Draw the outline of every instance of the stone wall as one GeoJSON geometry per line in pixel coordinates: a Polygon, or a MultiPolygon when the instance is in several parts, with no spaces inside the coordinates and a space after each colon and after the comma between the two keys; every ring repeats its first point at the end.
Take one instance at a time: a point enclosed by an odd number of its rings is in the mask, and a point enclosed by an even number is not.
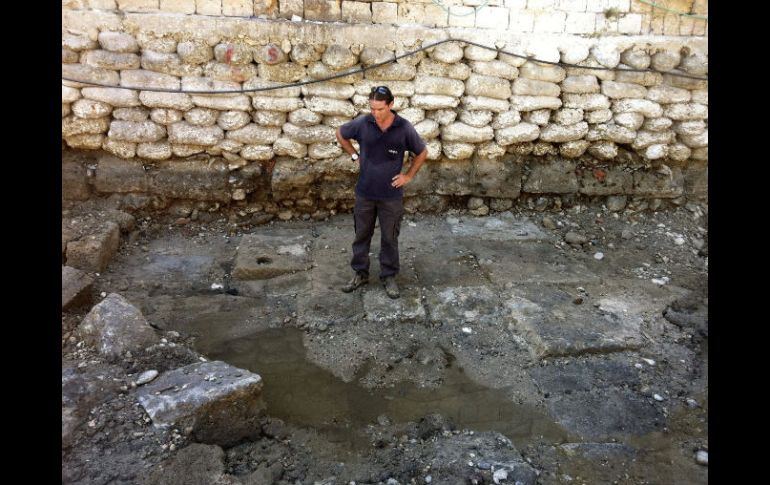
{"type": "Polygon", "coordinates": [[[707,36],[707,21],[702,18],[708,15],[708,0],[659,0],[660,4],[677,11],[698,16],[683,16],[634,0],[396,0],[392,1],[314,0],[64,0],[62,6],[76,10],[92,9],[127,12],[156,12],[273,19],[284,19],[391,25],[417,24],[432,27],[460,27],[503,30],[520,33],[557,33],[610,35],[615,34],[648,34],[674,36],[707,36]]]}
{"type": "MultiPolygon", "coordinates": [[[[561,61],[588,67],[652,69],[701,76],[707,76],[707,39],[702,37],[616,36],[601,37],[564,34],[520,34],[513,31],[261,20],[164,13],[117,13],[104,10],[63,9],[62,76],[137,89],[100,87],[62,81],[63,197],[76,200],[112,195],[127,205],[164,207],[176,200],[192,201],[205,208],[229,204],[244,213],[321,214],[350,208],[357,167],[335,142],[334,129],[368,110],[367,94],[372,86],[386,83],[396,95],[396,110],[413,123],[428,144],[429,161],[406,190],[409,209],[440,210],[454,197],[484,198],[470,204],[504,211],[517,201],[546,206],[579,196],[606,198],[620,208],[629,200],[680,201],[705,195],[707,174],[708,106],[707,81],[656,73],[634,73],[552,66],[457,42],[449,42],[385,66],[328,81],[278,90],[218,95],[150,91],[157,88],[187,91],[254,89],[325,77],[391,59],[396,55],[452,37],[552,62],[561,61]]],[[[185,2],[118,2],[125,12],[129,4],[161,6],[185,2]]]]}

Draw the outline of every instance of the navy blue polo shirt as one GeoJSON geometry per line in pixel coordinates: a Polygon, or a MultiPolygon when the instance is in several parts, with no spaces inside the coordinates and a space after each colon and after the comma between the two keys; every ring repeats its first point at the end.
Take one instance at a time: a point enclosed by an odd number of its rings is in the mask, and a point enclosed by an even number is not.
{"type": "Polygon", "coordinates": [[[341,126],[340,133],[346,139],[354,139],[359,143],[360,151],[360,171],[356,188],[356,194],[367,199],[382,200],[396,199],[403,196],[402,188],[392,188],[392,178],[402,171],[404,154],[407,150],[415,154],[419,154],[427,147],[410,122],[399,115],[394,111],[395,118],[390,127],[383,131],[378,126],[372,114],[363,115],[341,126]]]}

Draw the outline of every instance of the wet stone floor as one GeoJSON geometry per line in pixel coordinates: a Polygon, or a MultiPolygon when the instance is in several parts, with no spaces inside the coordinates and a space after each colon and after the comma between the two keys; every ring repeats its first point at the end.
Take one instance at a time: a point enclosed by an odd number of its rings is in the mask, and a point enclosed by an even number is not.
{"type": "Polygon", "coordinates": [[[274,440],[261,443],[266,461],[250,461],[260,443],[246,443],[224,450],[224,473],[238,483],[439,483],[707,483],[708,467],[696,462],[695,453],[708,450],[707,311],[708,254],[702,252],[705,219],[698,210],[679,209],[665,213],[614,214],[594,208],[556,213],[506,212],[478,218],[461,212],[440,215],[406,215],[401,230],[400,300],[388,299],[378,277],[379,228],[372,241],[369,284],[347,295],[339,290],[351,277],[352,215],[337,215],[324,222],[302,221],[269,224],[233,234],[214,226],[140,220],[141,238],[124,246],[96,283],[97,291],[118,292],[136,306],[159,332],[176,332],[196,354],[260,374],[268,417],[284,425],[288,441],[303,446],[299,453],[274,440]],[[583,245],[564,242],[570,230],[586,236],[583,245]],[[280,472],[258,475],[268,464],[281,462],[280,472]],[[421,432],[432,419],[436,432],[421,432]],[[490,444],[508,443],[502,451],[490,444]]]}

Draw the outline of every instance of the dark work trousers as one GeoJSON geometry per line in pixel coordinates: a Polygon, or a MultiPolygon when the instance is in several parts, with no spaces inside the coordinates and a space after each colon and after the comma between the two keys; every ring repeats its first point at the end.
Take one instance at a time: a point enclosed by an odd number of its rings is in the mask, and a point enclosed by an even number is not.
{"type": "Polygon", "coordinates": [[[403,199],[379,200],[366,199],[356,195],[354,213],[355,239],[352,246],[353,256],[351,262],[352,269],[357,272],[369,273],[369,252],[371,240],[375,229],[375,220],[379,218],[381,238],[381,247],[379,256],[380,264],[380,279],[396,275],[399,270],[399,259],[398,240],[403,212],[403,199]]]}

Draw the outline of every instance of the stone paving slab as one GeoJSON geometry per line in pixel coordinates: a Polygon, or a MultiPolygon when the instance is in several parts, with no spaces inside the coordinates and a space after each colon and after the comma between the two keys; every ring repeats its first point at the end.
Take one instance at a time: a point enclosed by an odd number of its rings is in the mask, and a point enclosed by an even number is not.
{"type": "Polygon", "coordinates": [[[401,295],[399,299],[392,299],[388,297],[381,285],[377,285],[379,288],[367,290],[363,295],[363,301],[365,316],[368,321],[375,322],[389,323],[400,322],[420,322],[425,320],[426,316],[426,312],[422,302],[422,293],[420,289],[413,286],[405,288],[401,287],[401,295]]]}
{"type": "MultiPolygon", "coordinates": [[[[341,288],[353,277],[353,272],[350,266],[350,252],[349,247],[339,245],[339,235],[331,235],[331,240],[323,237],[317,238],[314,244],[312,268],[309,272],[310,278],[309,290],[297,295],[297,310],[299,323],[307,325],[331,325],[350,318],[358,318],[363,316],[363,308],[362,293],[366,288],[358,289],[351,293],[342,293],[341,288]]],[[[370,285],[375,281],[370,275],[370,285]]]]}
{"type": "Polygon", "coordinates": [[[527,371],[543,392],[551,394],[568,393],[579,391],[589,391],[593,389],[604,389],[622,385],[635,386],[640,383],[640,371],[633,366],[638,359],[634,359],[626,354],[612,354],[602,358],[587,360],[571,360],[568,364],[556,365],[534,366],[527,371]]]}
{"type": "Polygon", "coordinates": [[[305,231],[295,231],[292,235],[272,234],[247,234],[242,237],[237,250],[234,267],[232,274],[233,278],[243,280],[252,280],[267,279],[284,274],[308,270],[311,265],[309,234],[305,231]]]}
{"type": "Polygon", "coordinates": [[[181,429],[192,426],[192,435],[196,441],[224,446],[233,445],[243,438],[259,436],[260,432],[258,420],[265,408],[261,395],[263,383],[259,375],[219,361],[192,364],[163,374],[149,384],[136,389],[137,398],[157,427],[175,426],[181,429]]]}
{"type": "Polygon", "coordinates": [[[643,344],[640,328],[643,319],[639,315],[623,313],[616,308],[599,308],[589,305],[575,303],[578,296],[555,286],[532,284],[518,286],[511,289],[504,303],[510,313],[512,329],[523,336],[531,344],[536,355],[540,357],[589,353],[605,353],[637,348],[643,344]]]}
{"type": "Polygon", "coordinates": [[[472,326],[487,325],[497,326],[506,324],[509,319],[498,295],[489,288],[482,286],[474,286],[472,287],[450,287],[427,293],[426,300],[432,322],[472,326]]]}
{"type": "Polygon", "coordinates": [[[235,289],[240,296],[259,297],[266,297],[270,298],[279,297],[283,297],[302,294],[310,290],[311,280],[309,272],[299,272],[276,276],[270,279],[258,280],[236,280],[230,281],[230,287],[235,289]]]}
{"type": "Polygon", "coordinates": [[[451,286],[482,286],[490,283],[478,266],[475,256],[463,245],[452,239],[443,239],[436,241],[428,251],[424,249],[414,254],[412,259],[414,267],[419,279],[419,284],[423,286],[439,288],[451,286]]]}
{"type": "Polygon", "coordinates": [[[583,286],[592,301],[599,305],[600,309],[626,315],[660,315],[673,301],[691,292],[675,285],[657,285],[646,279],[613,278],[611,289],[604,285],[587,284],[583,286]]]}
{"type": "Polygon", "coordinates": [[[528,220],[517,219],[513,214],[506,212],[498,215],[480,218],[448,216],[445,220],[449,228],[450,234],[461,239],[468,238],[482,238],[489,241],[547,241],[551,238],[537,226],[528,220]]]}
{"type": "Polygon", "coordinates": [[[597,283],[601,282],[601,277],[581,262],[577,262],[555,250],[551,245],[532,242],[511,242],[480,239],[469,241],[465,241],[465,245],[476,255],[481,268],[495,285],[515,284],[536,282],[543,283],[565,283],[576,284],[597,283]]]}
{"type": "Polygon", "coordinates": [[[224,294],[197,295],[188,297],[177,297],[166,295],[160,295],[146,300],[143,310],[156,326],[164,330],[173,330],[197,337],[199,350],[205,354],[210,349],[215,348],[224,342],[233,341],[245,336],[272,326],[280,326],[296,309],[296,299],[290,296],[259,296],[247,297],[224,294]]]}
{"type": "Polygon", "coordinates": [[[546,406],[550,415],[567,430],[577,434],[582,440],[608,440],[614,437],[620,437],[633,434],[640,435],[662,429],[665,422],[665,417],[657,405],[651,403],[651,398],[642,397],[632,390],[624,389],[605,389],[598,393],[576,392],[555,396],[546,400],[546,406]]]}

